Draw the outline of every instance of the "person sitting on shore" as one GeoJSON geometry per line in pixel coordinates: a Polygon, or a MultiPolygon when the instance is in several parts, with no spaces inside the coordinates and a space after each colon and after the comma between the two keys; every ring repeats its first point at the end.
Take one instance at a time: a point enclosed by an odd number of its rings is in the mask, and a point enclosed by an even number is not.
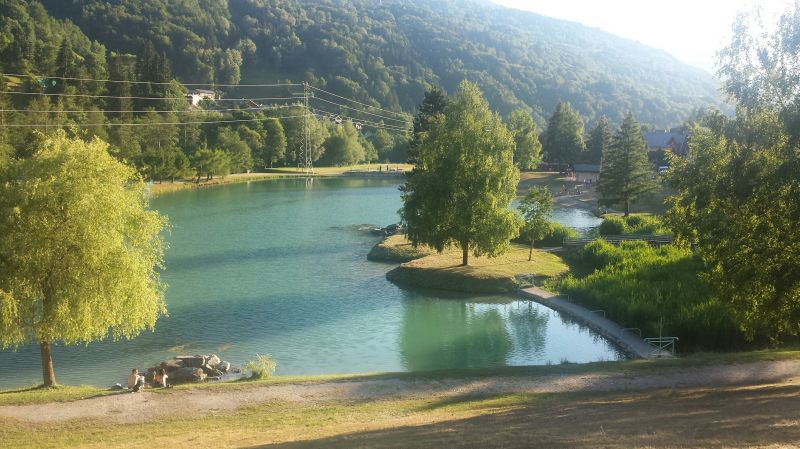
{"type": "Polygon", "coordinates": [[[144,387],[145,381],[143,376],[139,375],[138,369],[134,368],[131,373],[128,377],[128,383],[127,381],[128,388],[132,390],[133,392],[137,392],[141,391],[144,387]]]}
{"type": "Polygon", "coordinates": [[[164,388],[168,388],[167,381],[168,377],[166,369],[162,368],[156,372],[153,379],[155,385],[164,388]]]}

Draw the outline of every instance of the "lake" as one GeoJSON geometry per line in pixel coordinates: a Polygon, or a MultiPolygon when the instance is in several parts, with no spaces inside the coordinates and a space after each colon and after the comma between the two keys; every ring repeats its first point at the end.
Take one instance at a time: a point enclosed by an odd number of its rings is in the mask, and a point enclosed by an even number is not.
{"type": "MultiPolygon", "coordinates": [[[[169,216],[172,227],[165,259],[169,316],[159,319],[155,332],[146,332],[131,341],[93,343],[87,346],[53,348],[56,373],[59,383],[105,386],[122,381],[133,366],[143,368],[175,355],[214,352],[239,367],[258,354],[271,354],[278,363],[277,374],[310,374],[416,370],[617,360],[623,357],[615,347],[590,330],[538,304],[508,296],[476,295],[404,290],[388,282],[384,276],[394,265],[368,262],[366,255],[379,238],[364,230],[369,225],[396,223],[401,202],[396,180],[335,178],[310,180],[288,179],[246,183],[166,194],[152,200],[152,206],[169,216]]],[[[38,347],[25,347],[15,351],[0,351],[0,389],[42,383],[38,347]]],[[[597,219],[580,210],[560,210],[554,215],[560,222],[579,227],[597,225],[597,219]]]]}

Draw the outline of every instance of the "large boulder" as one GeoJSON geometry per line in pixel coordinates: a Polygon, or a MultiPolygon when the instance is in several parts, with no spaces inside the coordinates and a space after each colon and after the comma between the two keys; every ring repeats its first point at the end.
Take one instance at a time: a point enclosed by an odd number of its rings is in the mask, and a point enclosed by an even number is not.
{"type": "Polygon", "coordinates": [[[161,362],[158,368],[164,368],[169,373],[177,370],[184,367],[185,365],[184,361],[177,358],[174,358],[161,362]]]}
{"type": "Polygon", "coordinates": [[[205,381],[207,375],[201,368],[187,367],[183,367],[169,374],[169,381],[176,383],[196,383],[205,381]]]}
{"type": "Polygon", "coordinates": [[[185,367],[197,368],[201,368],[206,364],[207,357],[200,355],[196,355],[194,356],[181,356],[175,357],[175,360],[182,362],[185,367]]]}
{"type": "Polygon", "coordinates": [[[231,368],[231,364],[227,361],[223,361],[214,366],[214,368],[223,373],[227,373],[231,368]]]}

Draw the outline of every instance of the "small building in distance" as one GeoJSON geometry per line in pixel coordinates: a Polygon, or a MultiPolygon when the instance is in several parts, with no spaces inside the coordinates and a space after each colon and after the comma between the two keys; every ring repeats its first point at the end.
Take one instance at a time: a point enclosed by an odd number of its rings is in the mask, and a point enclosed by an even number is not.
{"type": "Polygon", "coordinates": [[[199,89],[194,89],[185,95],[192,106],[197,106],[204,100],[208,100],[213,101],[217,99],[217,95],[213,90],[199,89]]]}
{"type": "Polygon", "coordinates": [[[681,127],[676,127],[669,130],[660,130],[648,132],[643,135],[647,145],[648,152],[662,152],[669,151],[677,155],[685,156],[688,152],[688,129],[681,127]]]}
{"type": "Polygon", "coordinates": [[[595,183],[599,180],[600,172],[600,165],[594,164],[574,164],[573,168],[576,182],[581,183],[595,183]]]}

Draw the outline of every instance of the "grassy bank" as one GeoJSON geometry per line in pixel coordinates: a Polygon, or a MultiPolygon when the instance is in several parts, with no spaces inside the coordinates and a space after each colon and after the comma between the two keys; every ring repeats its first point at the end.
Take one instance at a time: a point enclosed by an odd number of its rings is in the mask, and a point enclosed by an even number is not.
{"type": "Polygon", "coordinates": [[[534,249],[532,261],[528,261],[528,247],[513,243],[511,251],[496,258],[480,257],[471,257],[469,266],[461,266],[461,251],[452,248],[440,254],[433,254],[401,265],[387,274],[387,278],[393,282],[408,286],[475,293],[505,293],[514,292],[518,286],[514,276],[534,274],[538,276],[550,277],[562,274],[567,270],[567,266],[558,255],[534,249]]]}
{"type": "Polygon", "coordinates": [[[568,258],[571,268],[571,274],[550,283],[549,288],[569,295],[571,300],[588,308],[604,310],[607,317],[625,327],[641,328],[644,337],[664,335],[680,337],[679,349],[687,350],[710,349],[739,349],[744,343],[743,335],[738,328],[731,313],[701,278],[705,268],[701,260],[688,249],[670,245],[654,248],[643,242],[626,242],[618,247],[601,241],[595,241],[568,258]]]}
{"type": "MultiPolygon", "coordinates": [[[[759,384],[742,387],[675,388],[643,391],[536,393],[488,393],[468,388],[445,395],[403,397],[391,395],[376,399],[328,400],[268,400],[232,410],[212,410],[202,416],[178,409],[170,416],[133,423],[121,423],[107,419],[77,420],[39,423],[0,418],[0,433],[4,447],[23,448],[102,447],[269,447],[288,448],[413,447],[417,448],[532,447],[714,447],[792,445],[800,438],[800,428],[790,423],[797,417],[796,404],[800,386],[795,380],[778,384],[759,384]],[[731,432],[731,428],[747,429],[747,433],[731,432]]],[[[682,359],[531,367],[518,367],[409,373],[294,378],[298,383],[422,377],[436,381],[456,377],[487,382],[499,381],[498,376],[525,378],[563,374],[605,374],[615,372],[628,380],[631,376],[663,373],[665,369],[676,369],[771,360],[799,360],[799,352],[766,351],[736,354],[705,354],[682,359]]],[[[228,391],[235,394],[280,380],[179,387],[157,392],[164,395],[228,391]]],[[[154,408],[157,397],[151,397],[154,408]]]]}
{"type": "MultiPolygon", "coordinates": [[[[223,177],[216,177],[208,182],[204,178],[198,183],[188,180],[178,180],[174,182],[167,181],[151,183],[151,191],[154,196],[166,193],[190,189],[210,187],[245,182],[250,182],[297,177],[307,177],[308,174],[294,167],[280,167],[261,173],[244,173],[234,174],[223,177]]],[[[343,175],[348,172],[378,171],[378,164],[358,164],[358,165],[335,167],[315,167],[313,176],[331,177],[343,175]]],[[[389,164],[390,169],[394,171],[410,170],[411,166],[407,164],[389,164]]],[[[384,172],[387,164],[382,164],[384,172]]]]}
{"type": "Polygon", "coordinates": [[[368,260],[376,262],[385,262],[402,263],[407,262],[433,254],[435,251],[423,245],[415,247],[408,241],[404,235],[393,235],[387,237],[372,248],[367,256],[368,260]]]}

